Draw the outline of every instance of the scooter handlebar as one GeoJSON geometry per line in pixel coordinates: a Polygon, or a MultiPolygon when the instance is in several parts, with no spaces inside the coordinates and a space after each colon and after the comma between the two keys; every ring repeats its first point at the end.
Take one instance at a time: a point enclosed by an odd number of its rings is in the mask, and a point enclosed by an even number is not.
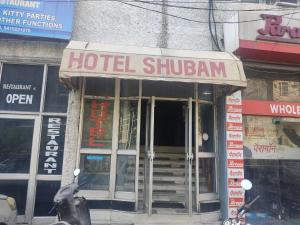
{"type": "Polygon", "coordinates": [[[247,204],[245,204],[239,208],[237,210],[237,217],[242,216],[249,211],[251,207],[260,197],[260,195],[259,195],[255,197],[252,201],[247,204]]]}
{"type": "Polygon", "coordinates": [[[260,195],[259,195],[255,197],[252,201],[245,205],[245,206],[248,210],[260,197],[260,195]]]}

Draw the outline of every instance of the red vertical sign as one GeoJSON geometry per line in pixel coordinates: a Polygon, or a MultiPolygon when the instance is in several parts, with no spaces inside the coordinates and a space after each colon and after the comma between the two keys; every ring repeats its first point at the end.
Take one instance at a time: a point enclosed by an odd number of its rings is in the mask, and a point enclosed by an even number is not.
{"type": "Polygon", "coordinates": [[[236,215],[236,209],[244,203],[244,191],[241,187],[241,181],[244,177],[244,170],[243,147],[243,132],[242,109],[242,105],[241,92],[239,91],[230,96],[227,96],[226,101],[226,135],[227,169],[227,179],[228,201],[228,217],[233,219],[236,215]]]}

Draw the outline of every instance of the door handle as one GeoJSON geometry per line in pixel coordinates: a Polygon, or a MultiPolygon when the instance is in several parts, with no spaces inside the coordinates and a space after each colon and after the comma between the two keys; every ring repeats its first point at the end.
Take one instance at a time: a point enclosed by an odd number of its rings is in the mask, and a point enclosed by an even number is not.
{"type": "Polygon", "coordinates": [[[153,160],[155,157],[155,152],[150,153],[152,152],[149,150],[147,152],[147,158],[153,160]]]}
{"type": "Polygon", "coordinates": [[[147,153],[147,157],[148,159],[152,158],[152,155],[150,150],[148,150],[147,153]]]}
{"type": "Polygon", "coordinates": [[[193,153],[189,154],[190,153],[186,153],[186,160],[191,162],[193,159],[194,158],[193,153]]]}

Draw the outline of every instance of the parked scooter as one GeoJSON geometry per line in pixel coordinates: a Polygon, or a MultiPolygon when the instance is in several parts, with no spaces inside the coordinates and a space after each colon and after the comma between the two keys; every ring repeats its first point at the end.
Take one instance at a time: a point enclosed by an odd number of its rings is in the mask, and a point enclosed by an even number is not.
{"type": "Polygon", "coordinates": [[[56,209],[58,218],[58,222],[51,224],[54,225],[91,225],[91,222],[89,210],[87,206],[87,200],[83,197],[78,197],[74,196],[79,190],[78,180],[77,178],[80,172],[79,168],[74,170],[74,180],[71,184],[61,187],[56,194],[54,198],[54,206],[50,212],[56,209]]]}
{"type": "Polygon", "coordinates": [[[15,225],[17,221],[17,211],[16,202],[14,198],[4,195],[0,194],[0,225],[15,225]]]}
{"type": "MultiPolygon", "coordinates": [[[[250,210],[252,205],[261,197],[258,195],[250,202],[246,204],[246,203],[237,209],[237,213],[235,218],[229,218],[222,222],[224,223],[221,224],[226,225],[240,225],[244,215],[250,210]]],[[[252,184],[251,181],[244,179],[243,181],[242,179],[241,185],[244,190],[249,190],[252,188],[252,184]]]]}

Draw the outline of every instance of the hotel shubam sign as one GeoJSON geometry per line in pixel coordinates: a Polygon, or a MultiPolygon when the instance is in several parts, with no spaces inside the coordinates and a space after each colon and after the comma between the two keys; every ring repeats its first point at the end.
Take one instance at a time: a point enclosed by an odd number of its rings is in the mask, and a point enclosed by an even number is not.
{"type": "Polygon", "coordinates": [[[80,42],[72,41],[64,51],[63,57],[60,70],[60,78],[85,77],[117,77],[127,79],[159,80],[185,82],[202,83],[225,84],[244,87],[246,84],[246,80],[241,62],[236,57],[231,54],[223,52],[204,52],[184,50],[177,50],[154,48],[146,48],[122,46],[111,46],[92,43],[80,42]]]}

